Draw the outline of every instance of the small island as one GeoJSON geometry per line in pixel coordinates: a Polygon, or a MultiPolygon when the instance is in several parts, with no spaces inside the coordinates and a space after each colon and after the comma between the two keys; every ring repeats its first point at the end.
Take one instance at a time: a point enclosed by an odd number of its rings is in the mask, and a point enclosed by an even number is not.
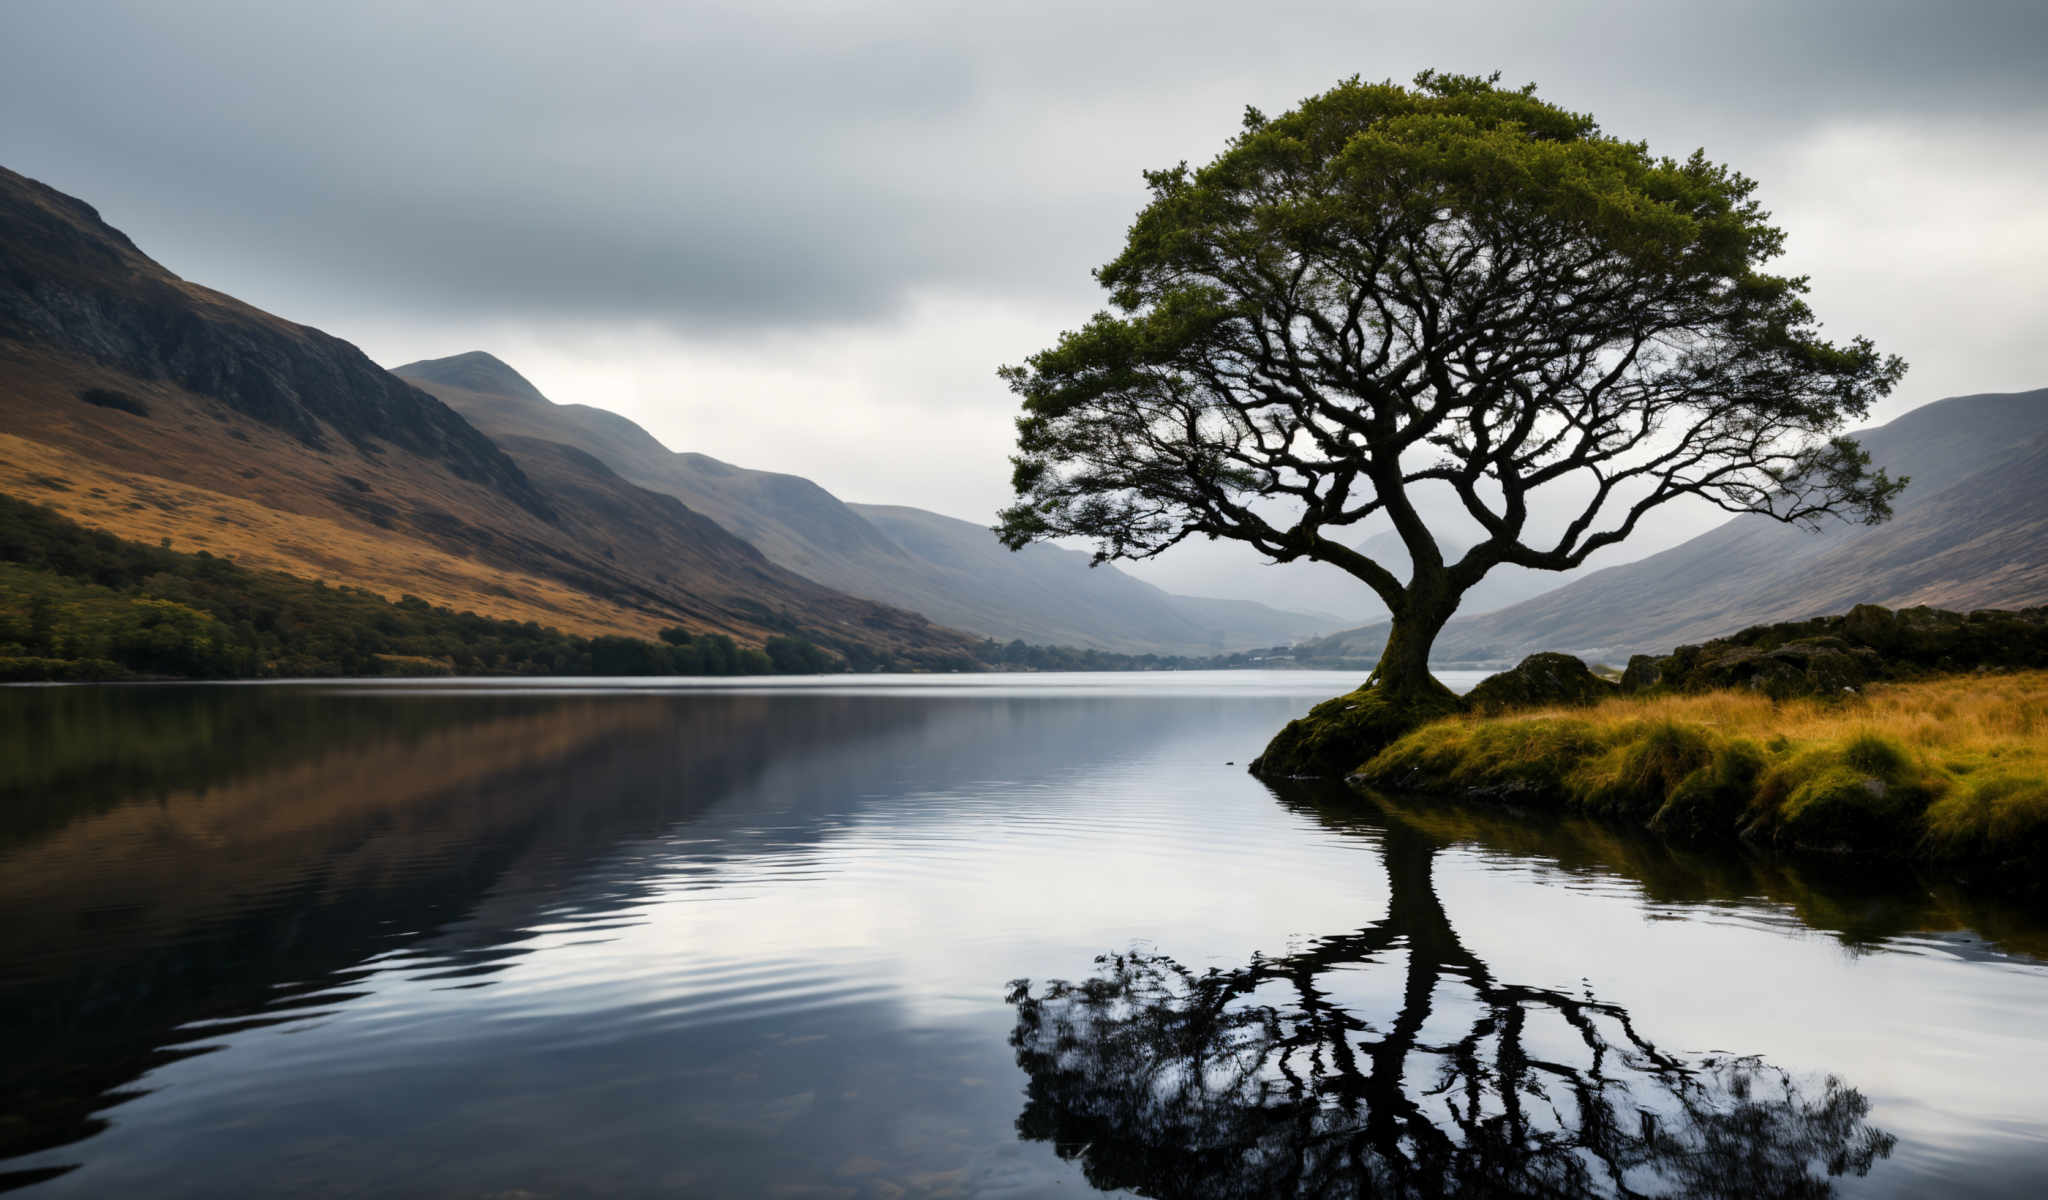
{"type": "Polygon", "coordinates": [[[1444,715],[1382,746],[1377,697],[1369,688],[1325,702],[1285,729],[1252,770],[1273,777],[1342,776],[1355,787],[1414,797],[1450,797],[1538,813],[1569,813],[1623,821],[1680,842],[1737,841],[1779,852],[1909,860],[2015,892],[2039,894],[2048,852],[2048,608],[1962,614],[1927,608],[1893,611],[1867,604],[1843,616],[1761,627],[1658,658],[1638,656],[1616,680],[1605,679],[1571,656],[1543,653],[1481,683],[1444,715]]]}

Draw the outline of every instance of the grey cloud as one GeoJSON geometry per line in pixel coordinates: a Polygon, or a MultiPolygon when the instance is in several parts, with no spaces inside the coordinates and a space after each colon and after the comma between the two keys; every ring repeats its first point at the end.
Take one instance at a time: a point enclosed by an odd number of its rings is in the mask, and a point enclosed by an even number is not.
{"type": "Polygon", "coordinates": [[[1244,102],[1277,108],[1346,74],[1404,77],[1423,66],[1502,71],[1668,150],[1700,144],[1735,162],[1831,117],[1906,123],[1979,113],[1995,125],[2044,108],[2037,55],[2048,39],[2048,7],[2035,3],[1588,4],[1192,3],[1163,6],[446,4],[284,5],[16,0],[0,57],[0,142],[8,165],[85,196],[174,268],[291,312],[317,312],[336,297],[402,314],[644,320],[684,331],[855,322],[894,312],[916,287],[1080,295],[1139,198],[1138,169],[1213,152],[1244,102]]]}

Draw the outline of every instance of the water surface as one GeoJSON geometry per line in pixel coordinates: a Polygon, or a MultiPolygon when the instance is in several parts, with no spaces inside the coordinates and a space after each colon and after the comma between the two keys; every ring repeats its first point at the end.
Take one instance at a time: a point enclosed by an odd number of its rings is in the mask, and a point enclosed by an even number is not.
{"type": "Polygon", "coordinates": [[[0,1183],[36,1196],[1083,1195],[1098,1187],[1158,1196],[1429,1194],[1450,1189],[1670,1194],[2048,1195],[2048,934],[2039,918],[1908,876],[1832,873],[1670,848],[1602,828],[1260,785],[1242,767],[1282,721],[1357,680],[1336,674],[1238,673],[692,683],[590,682],[0,689],[0,1183]]]}

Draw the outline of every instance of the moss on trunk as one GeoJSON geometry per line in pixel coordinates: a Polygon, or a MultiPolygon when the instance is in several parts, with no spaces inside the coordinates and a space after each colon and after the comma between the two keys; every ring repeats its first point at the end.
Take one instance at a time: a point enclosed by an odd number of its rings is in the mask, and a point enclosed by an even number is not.
{"type": "Polygon", "coordinates": [[[1282,729],[1250,767],[1253,774],[1269,778],[1344,777],[1408,733],[1428,723],[1462,711],[1462,701],[1438,683],[1434,689],[1414,689],[1402,694],[1370,686],[1324,701],[1282,729]]]}

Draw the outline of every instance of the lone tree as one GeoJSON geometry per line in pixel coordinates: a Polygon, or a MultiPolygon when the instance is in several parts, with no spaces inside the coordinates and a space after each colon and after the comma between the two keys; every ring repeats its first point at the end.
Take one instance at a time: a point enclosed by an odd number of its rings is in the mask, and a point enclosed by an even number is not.
{"type": "Polygon", "coordinates": [[[1861,337],[1840,345],[1821,339],[1802,278],[1764,273],[1785,239],[1753,197],[1755,183],[1698,153],[1680,162],[1603,133],[1595,121],[1489,79],[1423,72],[1410,88],[1350,80],[1274,119],[1248,109],[1242,130],[1210,165],[1147,172],[1151,195],[1119,256],[1096,272],[1114,307],[1002,375],[1023,401],[1013,482],[1018,498],[996,530],[1010,547],[1068,534],[1095,538],[1097,560],[1150,558],[1192,536],[1244,540],[1275,561],[1323,560],[1353,574],[1376,592],[1391,613],[1391,634],[1367,686],[1384,699],[1439,704],[1448,696],[1427,671],[1430,646],[1467,591],[1500,564],[1563,571],[1629,536],[1651,509],[1682,497],[1807,525],[1829,515],[1881,522],[1903,481],[1887,478],[1841,430],[1893,387],[1906,367],[1861,337]],[[1408,578],[1345,542],[1338,531],[1371,518],[1390,522],[1408,551],[1408,578]],[[1477,543],[1449,562],[1436,536],[1447,518],[1478,527],[1477,543]]]}

